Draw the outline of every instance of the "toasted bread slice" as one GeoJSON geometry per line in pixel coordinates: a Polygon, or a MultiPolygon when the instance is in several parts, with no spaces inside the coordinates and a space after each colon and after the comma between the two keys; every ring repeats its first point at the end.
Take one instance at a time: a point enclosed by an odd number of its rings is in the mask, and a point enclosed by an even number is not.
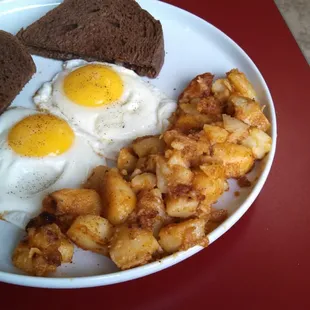
{"type": "Polygon", "coordinates": [[[36,68],[31,56],[28,52],[26,48],[20,43],[18,39],[11,34],[0,30],[0,114],[4,112],[18,94],[36,71],[36,68]]]}
{"type": "Polygon", "coordinates": [[[161,23],[153,18],[148,12],[144,10],[133,0],[65,0],[64,2],[24,30],[20,30],[17,36],[29,49],[31,53],[46,57],[64,60],[80,58],[90,61],[103,61],[121,64],[136,71],[140,75],[145,75],[152,78],[157,76],[164,62],[164,41],[161,23]]]}

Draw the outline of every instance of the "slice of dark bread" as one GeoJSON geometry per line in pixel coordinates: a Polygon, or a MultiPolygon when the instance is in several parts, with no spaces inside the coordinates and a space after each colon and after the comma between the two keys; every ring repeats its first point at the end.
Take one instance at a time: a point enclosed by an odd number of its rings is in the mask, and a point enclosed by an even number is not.
{"type": "Polygon", "coordinates": [[[164,61],[164,41],[161,23],[153,18],[148,12],[144,10],[133,0],[65,0],[64,2],[25,29],[20,30],[17,36],[29,49],[31,53],[46,57],[64,60],[76,58],[82,58],[89,61],[103,61],[121,64],[134,70],[140,75],[145,75],[152,78],[158,76],[164,61]]]}
{"type": "Polygon", "coordinates": [[[26,47],[21,44],[18,39],[11,34],[0,30],[0,114],[4,112],[18,94],[36,71],[36,68],[31,56],[27,50],[26,47]]]}

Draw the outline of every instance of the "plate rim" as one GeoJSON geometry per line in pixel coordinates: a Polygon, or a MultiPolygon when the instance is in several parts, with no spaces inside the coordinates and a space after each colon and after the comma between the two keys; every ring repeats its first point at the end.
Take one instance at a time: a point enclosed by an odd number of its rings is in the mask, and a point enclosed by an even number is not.
{"type": "MultiPolygon", "coordinates": [[[[64,289],[75,288],[83,288],[110,285],[140,278],[161,271],[174,265],[184,260],[201,251],[204,248],[200,246],[195,246],[187,250],[170,255],[160,260],[141,266],[136,267],[132,269],[107,274],[90,276],[57,278],[39,277],[0,271],[0,281],[7,283],[31,287],[64,289]]],[[[243,49],[238,44],[222,31],[204,19],[188,11],[168,3],[157,0],[138,0],[139,3],[150,2],[156,5],[166,6],[182,14],[195,19],[201,24],[205,24],[234,47],[251,66],[263,87],[268,102],[268,106],[270,114],[272,145],[271,150],[267,156],[264,168],[252,190],[245,200],[224,222],[208,235],[211,244],[228,231],[243,216],[253,203],[263,188],[271,169],[275,155],[277,143],[277,124],[275,108],[271,93],[263,76],[256,65],[243,49]]],[[[48,4],[42,0],[38,0],[35,7],[41,7],[60,3],[60,1],[56,0],[48,4]]],[[[3,0],[1,4],[14,4],[15,0],[3,0]]],[[[27,7],[26,2],[24,7],[27,7]]]]}

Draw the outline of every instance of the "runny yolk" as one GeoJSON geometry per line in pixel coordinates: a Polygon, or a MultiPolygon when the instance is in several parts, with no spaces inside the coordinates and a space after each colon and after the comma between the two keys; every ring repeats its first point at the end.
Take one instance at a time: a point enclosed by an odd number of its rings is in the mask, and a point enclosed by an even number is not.
{"type": "Polygon", "coordinates": [[[71,128],[67,123],[67,122],[55,116],[48,114],[35,114],[27,117],[18,122],[11,129],[8,135],[8,144],[17,154],[30,157],[41,157],[51,155],[59,155],[67,151],[74,141],[74,133],[71,128]]]}
{"type": "Polygon", "coordinates": [[[97,107],[108,104],[117,100],[120,98],[123,92],[123,84],[119,75],[113,70],[107,66],[96,64],[93,64],[84,66],[73,71],[65,77],[63,86],[65,94],[70,100],[79,105],[90,107],[97,107]]]}

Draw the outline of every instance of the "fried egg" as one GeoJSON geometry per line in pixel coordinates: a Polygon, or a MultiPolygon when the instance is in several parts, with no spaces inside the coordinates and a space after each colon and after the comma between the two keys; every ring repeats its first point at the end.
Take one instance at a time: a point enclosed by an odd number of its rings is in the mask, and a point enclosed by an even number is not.
{"type": "Polygon", "coordinates": [[[65,118],[72,125],[85,133],[95,151],[110,159],[115,159],[120,149],[139,136],[159,134],[168,126],[168,119],[176,108],[176,102],[168,98],[156,88],[143,80],[133,71],[113,64],[93,62],[89,63],[82,60],[73,60],[64,63],[63,70],[55,76],[51,82],[46,82],[38,91],[34,97],[34,102],[40,110],[47,111],[65,118]]]}
{"type": "Polygon", "coordinates": [[[30,218],[36,215],[40,211],[42,199],[49,193],[59,189],[80,187],[95,166],[105,164],[105,160],[93,151],[83,134],[73,130],[65,120],[52,114],[40,113],[30,109],[18,107],[7,110],[1,115],[0,132],[0,213],[4,219],[23,228],[30,218]]]}

